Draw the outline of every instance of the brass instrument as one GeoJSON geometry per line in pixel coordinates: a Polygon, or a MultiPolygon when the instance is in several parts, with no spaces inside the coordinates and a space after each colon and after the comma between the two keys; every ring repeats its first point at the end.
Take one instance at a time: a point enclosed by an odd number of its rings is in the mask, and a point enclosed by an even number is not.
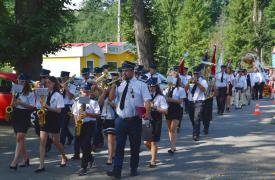
{"type": "Polygon", "coordinates": [[[40,99],[41,109],[37,111],[38,120],[40,127],[44,127],[44,126],[46,123],[46,110],[44,106],[45,106],[45,96],[41,96],[40,99]]]}
{"type": "Polygon", "coordinates": [[[83,116],[81,114],[86,111],[86,104],[81,104],[79,112],[79,115],[76,122],[76,136],[79,137],[81,133],[81,129],[84,122],[83,120],[83,116]]]}
{"type": "Polygon", "coordinates": [[[7,107],[6,108],[5,113],[5,117],[6,121],[10,121],[11,119],[11,114],[14,110],[14,107],[16,99],[16,95],[14,92],[12,95],[11,104],[7,107]]]}
{"type": "Polygon", "coordinates": [[[101,76],[100,76],[94,81],[98,84],[102,84],[100,85],[103,89],[107,89],[108,87],[108,86],[105,82],[109,77],[109,73],[107,70],[103,72],[101,76]]]}
{"type": "Polygon", "coordinates": [[[75,73],[73,76],[71,76],[68,80],[61,84],[61,87],[64,88],[66,86],[75,79],[76,75],[75,73]]]}

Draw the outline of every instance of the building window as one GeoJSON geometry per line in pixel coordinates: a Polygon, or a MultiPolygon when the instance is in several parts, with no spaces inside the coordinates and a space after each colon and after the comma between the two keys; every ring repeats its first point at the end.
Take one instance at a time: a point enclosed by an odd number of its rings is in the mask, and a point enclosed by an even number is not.
{"type": "Polygon", "coordinates": [[[110,72],[111,71],[117,71],[117,62],[108,62],[110,72]]]}
{"type": "Polygon", "coordinates": [[[87,67],[91,69],[92,71],[94,67],[94,62],[90,60],[88,60],[87,63],[87,67]]]}

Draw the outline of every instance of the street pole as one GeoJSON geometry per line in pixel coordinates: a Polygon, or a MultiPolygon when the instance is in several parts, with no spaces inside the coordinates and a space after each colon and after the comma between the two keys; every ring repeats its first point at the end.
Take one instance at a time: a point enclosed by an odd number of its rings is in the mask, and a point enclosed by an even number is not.
{"type": "Polygon", "coordinates": [[[120,42],[121,42],[121,0],[118,0],[118,10],[117,23],[118,23],[117,26],[118,30],[117,28],[118,31],[117,34],[118,32],[117,37],[117,41],[120,42]]]}

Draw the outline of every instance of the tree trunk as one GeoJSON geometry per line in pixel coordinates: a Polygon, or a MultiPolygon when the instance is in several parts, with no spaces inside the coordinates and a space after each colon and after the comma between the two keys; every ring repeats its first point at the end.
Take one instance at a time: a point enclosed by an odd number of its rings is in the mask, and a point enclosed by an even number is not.
{"type": "Polygon", "coordinates": [[[32,54],[32,56],[30,57],[21,57],[21,59],[18,59],[16,64],[15,65],[15,70],[17,74],[23,73],[31,77],[32,80],[38,80],[39,78],[40,73],[42,68],[42,66],[41,66],[43,58],[41,54],[37,53],[38,54],[32,54]]]}
{"type": "Polygon", "coordinates": [[[149,66],[149,64],[153,62],[153,54],[152,45],[150,37],[150,29],[149,29],[147,21],[145,17],[145,9],[143,0],[133,0],[133,13],[134,23],[135,37],[137,49],[138,59],[139,64],[143,64],[147,69],[149,66]]]}
{"type": "Polygon", "coordinates": [[[15,15],[16,35],[15,33],[16,38],[15,47],[15,69],[17,74],[23,73],[29,76],[30,76],[31,79],[36,80],[39,78],[39,75],[42,68],[41,66],[43,58],[42,53],[38,51],[33,50],[32,53],[28,54],[24,53],[23,47],[22,44],[24,41],[25,35],[24,22],[28,20],[26,18],[33,16],[36,16],[42,6],[42,0],[28,0],[30,1],[15,0],[15,15]]]}

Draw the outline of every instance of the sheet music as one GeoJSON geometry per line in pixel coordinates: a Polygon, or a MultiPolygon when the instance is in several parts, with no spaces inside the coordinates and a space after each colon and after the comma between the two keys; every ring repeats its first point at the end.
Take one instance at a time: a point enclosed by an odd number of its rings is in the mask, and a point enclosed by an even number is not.
{"type": "Polygon", "coordinates": [[[23,85],[13,84],[12,87],[12,91],[11,89],[12,94],[21,93],[23,89],[23,85]]]}
{"type": "Polygon", "coordinates": [[[89,104],[90,102],[90,97],[84,96],[80,96],[79,99],[79,103],[82,104],[89,104]]]}
{"type": "Polygon", "coordinates": [[[48,94],[48,88],[37,88],[35,91],[38,96],[47,96],[48,94]]]}

